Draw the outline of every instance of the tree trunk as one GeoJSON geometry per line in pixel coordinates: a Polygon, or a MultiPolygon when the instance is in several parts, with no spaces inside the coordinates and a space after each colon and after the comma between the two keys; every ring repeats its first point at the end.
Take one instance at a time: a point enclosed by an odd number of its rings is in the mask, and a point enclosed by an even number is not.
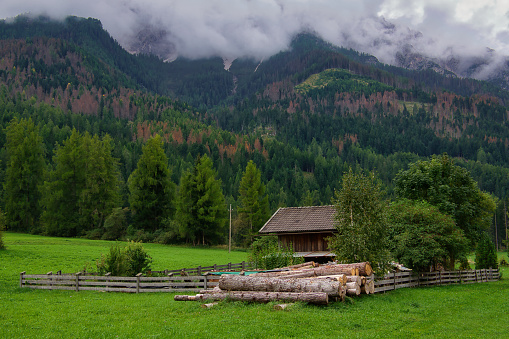
{"type": "Polygon", "coordinates": [[[265,277],[248,276],[226,275],[222,275],[219,281],[219,289],[227,291],[254,291],[277,292],[322,292],[326,293],[331,297],[340,297],[342,294],[342,285],[338,280],[324,279],[288,279],[265,277]]]}
{"type": "Polygon", "coordinates": [[[228,299],[234,301],[243,301],[265,303],[273,301],[278,301],[295,302],[299,301],[313,304],[322,305],[328,304],[328,297],[327,293],[321,292],[296,293],[288,292],[274,292],[240,291],[233,291],[229,292],[198,294],[195,296],[182,296],[176,295],[173,299],[177,301],[190,300],[207,300],[216,301],[228,299]],[[182,298],[187,297],[189,298],[182,298]]]}
{"type": "Polygon", "coordinates": [[[370,262],[364,262],[360,263],[344,264],[324,265],[314,269],[318,276],[319,275],[343,274],[352,275],[358,275],[367,276],[372,275],[373,271],[369,263],[370,262]]]}

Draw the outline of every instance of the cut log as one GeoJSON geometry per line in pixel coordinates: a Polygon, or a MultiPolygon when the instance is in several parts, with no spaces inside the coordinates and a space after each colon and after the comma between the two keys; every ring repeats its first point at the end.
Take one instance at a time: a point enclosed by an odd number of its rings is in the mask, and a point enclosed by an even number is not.
{"type": "Polygon", "coordinates": [[[289,303],[291,304],[277,304],[273,306],[274,310],[284,310],[289,307],[295,304],[293,303],[289,303]]]}
{"type": "MultiPolygon", "coordinates": [[[[365,276],[370,276],[373,272],[371,266],[368,262],[361,262],[363,263],[341,264],[329,265],[321,266],[317,269],[323,269],[327,270],[328,269],[338,271],[343,270],[346,272],[337,272],[340,273],[351,272],[352,269],[354,269],[354,273],[357,273],[357,269],[359,270],[357,275],[365,276]]],[[[347,274],[350,275],[355,275],[357,274],[347,274]]]]}
{"type": "Polygon", "coordinates": [[[328,279],[286,279],[267,277],[245,276],[223,275],[219,282],[219,289],[226,291],[252,291],[275,292],[322,292],[326,293],[331,297],[337,297],[341,295],[342,285],[339,281],[328,279]]]}
{"type": "Polygon", "coordinates": [[[200,300],[196,298],[198,297],[197,296],[185,295],[175,295],[174,298],[175,301],[191,301],[200,300]]]}
{"type": "Polygon", "coordinates": [[[317,276],[316,279],[331,279],[339,281],[342,285],[345,285],[348,281],[348,276],[343,274],[339,274],[339,275],[320,276],[317,276]]]}
{"type": "Polygon", "coordinates": [[[347,293],[345,294],[352,296],[357,296],[361,294],[361,288],[357,285],[356,284],[356,288],[347,289],[346,291],[347,293]]]}
{"type": "Polygon", "coordinates": [[[320,305],[324,305],[328,304],[328,297],[327,293],[321,292],[294,293],[292,292],[268,292],[246,291],[229,291],[231,292],[201,294],[196,295],[194,300],[211,300],[216,301],[228,299],[234,301],[242,301],[266,303],[271,301],[304,302],[320,305]]]}
{"type": "Polygon", "coordinates": [[[358,284],[360,287],[362,284],[362,280],[360,276],[347,276],[347,282],[354,282],[358,284]]]}
{"type": "Polygon", "coordinates": [[[300,271],[295,271],[297,272],[292,272],[292,274],[285,274],[274,276],[279,278],[286,279],[305,278],[312,277],[316,277],[316,273],[313,271],[308,271],[304,272],[300,271]]]}
{"type": "Polygon", "coordinates": [[[360,286],[357,282],[353,281],[354,282],[347,282],[346,284],[346,288],[349,289],[355,289],[360,287],[360,286]]]}
{"type": "Polygon", "coordinates": [[[289,266],[281,268],[284,269],[294,270],[298,269],[315,267],[319,266],[319,264],[312,261],[311,262],[307,262],[299,264],[289,266]]]}

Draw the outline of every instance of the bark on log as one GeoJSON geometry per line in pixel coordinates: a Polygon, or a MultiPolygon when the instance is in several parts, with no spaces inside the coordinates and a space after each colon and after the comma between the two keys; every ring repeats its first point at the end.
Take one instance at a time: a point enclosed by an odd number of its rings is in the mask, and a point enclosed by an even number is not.
{"type": "Polygon", "coordinates": [[[299,264],[289,266],[281,268],[284,269],[294,270],[298,269],[314,267],[318,267],[319,265],[319,264],[312,261],[311,262],[307,262],[299,264]]]}
{"type": "Polygon", "coordinates": [[[175,295],[174,297],[174,301],[193,301],[198,300],[196,296],[186,295],[175,295]]]}
{"type": "Polygon", "coordinates": [[[360,286],[357,282],[353,281],[355,282],[347,282],[346,284],[346,288],[349,289],[353,289],[360,288],[360,286]]]}
{"type": "MultiPolygon", "coordinates": [[[[344,270],[346,272],[337,272],[340,273],[351,272],[352,269],[354,269],[354,273],[356,273],[355,269],[359,269],[358,273],[357,275],[366,276],[370,276],[373,272],[373,271],[369,262],[361,262],[363,263],[341,264],[329,265],[321,266],[317,269],[323,269],[327,270],[328,269],[338,271],[344,270]]],[[[355,275],[357,274],[347,274],[350,275],[355,275]]]]}
{"type": "Polygon", "coordinates": [[[219,282],[219,289],[227,291],[253,291],[276,292],[324,292],[333,297],[341,296],[342,284],[338,281],[327,279],[286,279],[266,277],[245,276],[223,275],[219,282]]]}
{"type": "Polygon", "coordinates": [[[318,276],[314,279],[332,279],[338,281],[343,285],[345,285],[348,281],[348,276],[343,274],[339,274],[337,275],[322,276],[318,276]]]}
{"type": "Polygon", "coordinates": [[[289,303],[291,304],[278,304],[274,305],[273,309],[276,310],[283,310],[295,304],[293,303],[289,303]]]}
{"type": "Polygon", "coordinates": [[[286,274],[275,276],[274,277],[285,279],[289,279],[302,278],[316,277],[316,273],[313,271],[305,271],[307,272],[295,271],[297,272],[292,272],[292,274],[286,274]]]}
{"type": "Polygon", "coordinates": [[[296,302],[300,301],[320,305],[324,305],[328,304],[328,297],[327,293],[321,292],[296,293],[288,292],[267,292],[245,291],[229,291],[231,292],[215,293],[199,294],[195,296],[196,300],[211,300],[216,301],[228,299],[234,301],[242,301],[266,303],[273,301],[279,301],[296,302]]]}

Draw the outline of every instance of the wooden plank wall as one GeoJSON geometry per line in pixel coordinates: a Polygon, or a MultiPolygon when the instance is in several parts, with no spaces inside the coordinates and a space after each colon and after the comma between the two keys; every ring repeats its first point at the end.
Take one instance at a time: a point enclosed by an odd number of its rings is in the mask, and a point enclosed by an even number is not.
{"type": "Polygon", "coordinates": [[[326,238],[333,235],[333,233],[311,233],[309,234],[279,234],[278,237],[281,245],[285,246],[289,246],[292,244],[294,252],[305,252],[324,251],[328,251],[328,244],[326,238]]]}

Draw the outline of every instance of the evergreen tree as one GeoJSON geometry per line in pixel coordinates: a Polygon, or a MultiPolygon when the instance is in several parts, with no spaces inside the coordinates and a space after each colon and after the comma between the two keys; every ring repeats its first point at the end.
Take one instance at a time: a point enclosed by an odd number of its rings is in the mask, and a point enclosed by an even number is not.
{"type": "Polygon", "coordinates": [[[40,206],[40,193],[39,186],[43,181],[43,174],[45,165],[42,139],[39,134],[39,130],[35,125],[31,119],[13,119],[6,129],[6,149],[8,158],[4,184],[6,227],[10,230],[24,232],[36,231],[41,211],[40,206]]]}
{"type": "Polygon", "coordinates": [[[389,257],[388,225],[386,213],[387,205],[380,183],[376,180],[374,173],[370,173],[369,176],[360,173],[355,175],[350,167],[350,171],[343,176],[340,190],[336,192],[336,196],[334,202],[336,210],[335,224],[337,231],[335,235],[329,238],[329,247],[336,255],[339,261],[346,263],[369,261],[376,272],[383,273],[388,265],[389,257]]]}
{"type": "Polygon", "coordinates": [[[476,263],[475,268],[478,269],[498,268],[498,261],[495,246],[486,232],[483,232],[480,240],[477,245],[475,254],[476,256],[475,261],[476,263]]]}
{"type": "Polygon", "coordinates": [[[133,214],[133,223],[135,228],[147,231],[154,231],[163,227],[162,222],[168,218],[173,217],[174,211],[175,186],[171,179],[171,174],[168,164],[168,160],[163,149],[163,141],[159,134],[147,141],[142,150],[142,154],[136,168],[129,177],[128,183],[130,195],[129,198],[130,207],[133,214]]]}
{"type": "Polygon", "coordinates": [[[59,236],[78,236],[95,229],[101,228],[105,218],[119,202],[119,175],[117,159],[112,157],[111,137],[105,136],[101,141],[98,136],[91,137],[87,132],[83,135],[73,129],[71,136],[62,145],[57,147],[53,160],[55,168],[49,174],[49,178],[44,184],[42,204],[44,209],[42,216],[43,225],[47,234],[59,236]]]}
{"type": "Polygon", "coordinates": [[[224,196],[221,187],[221,181],[216,178],[217,174],[213,167],[211,159],[205,155],[196,160],[193,169],[185,173],[182,178],[179,193],[177,217],[181,227],[181,234],[188,240],[193,242],[193,244],[211,244],[220,243],[224,238],[227,210],[224,196]]]}
{"type": "Polygon", "coordinates": [[[241,244],[245,246],[252,242],[253,236],[263,225],[269,217],[269,207],[268,198],[265,192],[265,186],[261,181],[261,172],[257,168],[253,161],[249,161],[245,171],[240,182],[239,191],[240,207],[238,210],[238,229],[236,237],[241,244]]]}

